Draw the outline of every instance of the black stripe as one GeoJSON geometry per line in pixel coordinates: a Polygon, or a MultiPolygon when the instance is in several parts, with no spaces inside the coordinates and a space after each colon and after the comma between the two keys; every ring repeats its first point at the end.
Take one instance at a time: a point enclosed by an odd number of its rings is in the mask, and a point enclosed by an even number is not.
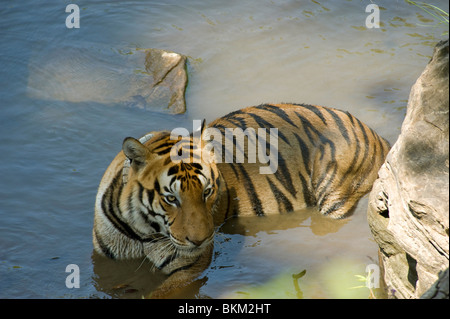
{"type": "MultiPolygon", "coordinates": [[[[250,116],[251,116],[260,127],[268,129],[270,133],[270,128],[274,128],[274,126],[261,117],[255,114],[251,113],[246,113],[250,116]]],[[[278,135],[286,144],[290,145],[288,138],[279,130],[278,131],[278,135]]]]}
{"type": "Polygon", "coordinates": [[[147,190],[147,193],[149,205],[152,209],[153,208],[152,204],[155,196],[155,191],[153,190],[147,190]]]}
{"type": "Polygon", "coordinates": [[[293,197],[296,197],[296,190],[293,184],[291,176],[288,168],[284,159],[280,153],[278,155],[278,166],[277,170],[274,174],[275,177],[280,181],[293,197]]]}
{"type": "Polygon", "coordinates": [[[116,259],[116,257],[115,255],[103,241],[101,238],[101,237],[97,231],[96,227],[94,230],[96,240],[103,254],[107,257],[112,259],[116,259]]]}
{"type": "Polygon", "coordinates": [[[155,144],[165,139],[170,137],[170,133],[168,132],[162,132],[162,134],[158,137],[153,139],[152,144],[153,145],[157,145],[155,144]]]}
{"type": "Polygon", "coordinates": [[[172,186],[174,182],[178,179],[179,179],[179,176],[173,176],[170,181],[169,185],[171,185],[172,186]]]}
{"type": "Polygon", "coordinates": [[[190,165],[194,168],[201,170],[203,169],[202,165],[198,163],[191,163],[190,165]]]}
{"type": "Polygon", "coordinates": [[[154,189],[158,194],[162,194],[160,192],[160,185],[157,179],[156,178],[154,185],[154,189]]]}
{"type": "Polygon", "coordinates": [[[147,210],[148,215],[152,216],[154,219],[157,216],[163,217],[165,220],[165,215],[163,214],[158,213],[153,210],[153,203],[155,196],[155,190],[151,189],[153,190],[147,190],[148,204],[148,206],[144,203],[141,201],[141,203],[147,210]]]}
{"type": "Polygon", "coordinates": [[[351,142],[349,137],[347,129],[341,118],[339,116],[334,110],[328,108],[324,108],[324,110],[330,114],[333,118],[339,129],[344,138],[350,146],[350,144],[351,142]]]}
{"type": "MultiPolygon", "coordinates": [[[[349,170],[355,165],[357,164],[361,148],[361,144],[356,132],[354,126],[352,126],[352,131],[354,136],[354,140],[355,140],[353,144],[354,144],[356,148],[354,153],[355,153],[352,161],[350,165],[349,170]]],[[[347,175],[347,172],[346,173],[347,175]]]]}
{"type": "Polygon", "coordinates": [[[234,165],[239,168],[240,172],[243,176],[243,182],[245,186],[245,188],[252,204],[252,208],[256,216],[264,216],[264,213],[262,205],[255,188],[250,178],[243,165],[238,164],[234,165]]]}
{"type": "Polygon", "coordinates": [[[163,166],[165,166],[171,163],[172,161],[170,156],[168,156],[163,163],[163,166]]]}
{"type": "Polygon", "coordinates": [[[169,147],[167,147],[167,148],[160,151],[152,151],[158,155],[163,155],[169,153],[171,150],[173,145],[169,147]]]}
{"type": "Polygon", "coordinates": [[[303,198],[307,207],[311,207],[316,205],[316,201],[314,196],[310,189],[308,181],[307,181],[301,173],[300,171],[299,173],[299,177],[302,184],[302,186],[303,198]]]}
{"type": "Polygon", "coordinates": [[[300,106],[307,109],[312,112],[319,117],[323,124],[325,125],[327,124],[325,118],[320,110],[321,108],[322,110],[321,106],[320,108],[316,106],[307,104],[292,104],[295,105],[300,106]]]}
{"type": "Polygon", "coordinates": [[[235,118],[236,115],[244,115],[248,113],[246,113],[241,110],[237,110],[235,111],[234,111],[230,113],[229,113],[223,117],[222,118],[222,119],[229,120],[231,118],[235,118]]]}
{"type": "Polygon", "coordinates": [[[235,163],[225,163],[228,164],[231,169],[232,169],[236,179],[239,180],[239,174],[237,170],[236,169],[237,164],[236,166],[235,163]]]}
{"type": "MultiPolygon", "coordinates": [[[[219,176],[217,179],[218,183],[220,181],[220,177],[222,177],[222,180],[224,180],[225,186],[224,188],[227,195],[226,197],[227,201],[227,206],[226,204],[227,209],[225,213],[224,221],[225,220],[227,220],[229,212],[230,212],[231,200],[231,191],[228,187],[228,185],[226,179],[223,178],[221,171],[219,169],[219,176]]],[[[219,200],[221,200],[220,198],[219,200]]]]}
{"type": "Polygon", "coordinates": [[[278,189],[274,183],[273,184],[267,176],[266,178],[269,184],[271,190],[274,195],[274,196],[277,201],[278,207],[279,212],[292,212],[293,208],[292,204],[284,194],[278,189]]]}
{"type": "Polygon", "coordinates": [[[300,114],[296,112],[294,112],[299,118],[302,122],[305,133],[310,141],[312,145],[314,145],[319,148],[322,152],[321,155],[321,159],[323,158],[325,145],[329,145],[330,147],[332,160],[335,160],[335,146],[333,142],[325,136],[312,125],[310,121],[300,114]],[[317,145],[316,140],[311,133],[314,133],[319,139],[321,143],[321,144],[317,145]]]}
{"type": "Polygon", "coordinates": [[[297,126],[292,121],[288,115],[282,108],[272,105],[267,104],[263,104],[258,106],[257,106],[254,108],[265,110],[270,112],[278,116],[279,117],[283,120],[287,122],[291,125],[297,128],[297,126]]]}
{"type": "Polygon", "coordinates": [[[139,214],[144,221],[148,224],[151,224],[153,222],[149,217],[149,215],[144,212],[145,211],[139,210],[139,214]]]}
{"type": "MultiPolygon", "coordinates": [[[[141,216],[145,221],[148,224],[154,229],[156,233],[159,233],[161,229],[160,225],[157,222],[150,218],[151,217],[156,218],[156,216],[160,216],[164,218],[165,218],[165,215],[162,215],[155,212],[153,210],[146,207],[146,209],[147,213],[146,213],[141,210],[139,210],[139,213],[141,216]]],[[[142,237],[141,240],[143,240],[142,237]]]]}
{"type": "Polygon", "coordinates": [[[168,176],[172,175],[177,174],[179,170],[179,166],[177,165],[175,165],[170,168],[169,169],[167,174],[168,176]]]}
{"type": "Polygon", "coordinates": [[[308,119],[301,114],[297,112],[293,111],[300,120],[302,124],[304,131],[312,145],[316,145],[316,140],[311,133],[313,133],[318,136],[321,141],[325,138],[322,133],[319,132],[311,123],[308,119]]]}
{"type": "Polygon", "coordinates": [[[165,267],[176,258],[177,254],[177,252],[174,253],[166,256],[166,257],[162,263],[158,265],[157,264],[157,268],[161,270],[165,267]]]}
{"type": "Polygon", "coordinates": [[[328,215],[333,212],[337,210],[343,206],[347,202],[347,198],[344,198],[337,202],[336,202],[324,212],[320,212],[324,215],[328,215]]]}
{"type": "Polygon", "coordinates": [[[368,149],[369,145],[369,139],[366,131],[365,126],[359,119],[355,118],[356,122],[357,123],[359,127],[361,132],[362,132],[364,139],[365,147],[366,145],[364,157],[365,159],[367,156],[368,149]]]}
{"type": "Polygon", "coordinates": [[[236,117],[233,118],[228,116],[226,120],[231,123],[236,127],[238,127],[244,130],[247,129],[247,124],[244,118],[236,117]]]}
{"type": "MultiPolygon", "coordinates": [[[[138,189],[139,199],[140,203],[143,203],[143,194],[145,190],[145,189],[142,184],[138,181],[137,180],[139,191],[138,189]]],[[[131,199],[131,196],[130,197],[131,199]]]]}
{"type": "Polygon", "coordinates": [[[135,211],[133,201],[133,195],[132,197],[133,192],[130,193],[132,194],[128,196],[127,201],[127,208],[129,212],[133,212],[135,211]]]}
{"type": "Polygon", "coordinates": [[[159,145],[154,148],[153,148],[152,152],[156,152],[157,154],[158,150],[165,148],[164,149],[170,148],[169,149],[175,145],[176,140],[169,140],[159,145]]]}
{"type": "MultiPolygon", "coordinates": [[[[374,137],[375,140],[371,140],[367,146],[367,150],[372,145],[373,145],[373,149],[371,158],[369,159],[367,158],[365,159],[374,165],[377,163],[377,148],[380,147],[380,152],[383,152],[383,147],[382,145],[378,143],[380,139],[377,139],[378,135],[369,127],[368,128],[370,132],[371,132],[374,137]]],[[[364,169],[364,174],[360,174],[359,178],[360,182],[359,181],[358,185],[361,185],[363,181],[367,179],[367,175],[368,177],[372,172],[372,167],[371,167],[364,169]]]]}
{"type": "MultiPolygon", "coordinates": [[[[355,130],[355,126],[353,125],[352,126],[352,131],[354,136],[354,140],[353,145],[355,145],[355,150],[353,156],[353,158],[349,166],[344,174],[342,174],[341,179],[339,182],[339,184],[343,185],[345,180],[349,177],[354,177],[349,174],[353,171],[356,172],[360,169],[359,168],[364,161],[364,157],[362,160],[357,170],[354,166],[357,164],[359,157],[361,147],[360,142],[360,141],[355,130]]],[[[352,124],[354,124],[352,119],[350,117],[352,124]]]]}
{"type": "Polygon", "coordinates": [[[169,273],[168,276],[170,276],[179,271],[186,270],[197,264],[200,259],[202,256],[203,255],[199,255],[199,256],[196,260],[191,263],[184,266],[178,268],[169,273]]]}
{"type": "Polygon", "coordinates": [[[120,200],[120,196],[123,189],[123,183],[121,183],[122,175],[122,171],[119,171],[104,194],[101,203],[102,210],[104,214],[113,225],[124,235],[128,237],[136,240],[140,240],[142,238],[137,234],[136,234],[126,222],[121,219],[120,205],[119,204],[120,200]]]}
{"type": "MultiPolygon", "coordinates": [[[[165,220],[166,215],[162,214],[159,213],[147,208],[147,211],[149,215],[155,218],[157,217],[155,216],[159,216],[161,217],[165,220]]],[[[162,205],[160,201],[160,203],[162,209],[162,205]]]]}
{"type": "MultiPolygon", "coordinates": [[[[365,125],[356,118],[355,117],[356,123],[357,123],[359,128],[363,135],[364,141],[364,151],[363,158],[357,170],[359,172],[364,166],[365,162],[367,159],[369,153],[370,145],[369,138],[366,131],[365,125]]],[[[361,181],[365,180],[367,176],[367,174],[365,174],[360,176],[358,185],[361,184],[361,181]]]]}
{"type": "MultiPolygon", "coordinates": [[[[232,134],[230,139],[230,135],[225,133],[225,138],[227,138],[233,142],[233,148],[231,151],[233,154],[233,162],[237,162],[236,160],[236,156],[238,152],[237,149],[239,149],[239,152],[243,154],[244,156],[244,162],[246,158],[247,160],[247,155],[242,147],[242,145],[245,149],[245,138],[246,134],[244,137],[244,145],[238,144],[237,143],[237,137],[234,133],[229,130],[231,129],[227,128],[229,129],[224,132],[231,132],[232,134]]],[[[225,141],[225,148],[227,144],[225,141]]],[[[247,137],[247,142],[249,143],[248,139],[247,137]]]]}
{"type": "Polygon", "coordinates": [[[335,161],[333,161],[328,163],[326,168],[322,175],[318,178],[318,181],[315,188],[318,189],[324,180],[328,177],[327,181],[325,185],[321,190],[320,193],[316,194],[316,196],[319,200],[319,203],[321,203],[323,199],[322,198],[323,195],[327,193],[331,183],[334,181],[337,171],[337,165],[335,161]],[[332,173],[330,174],[331,169],[332,173]]]}
{"type": "MultiPolygon", "coordinates": [[[[225,137],[225,141],[221,141],[223,142],[222,147],[222,162],[226,162],[226,159],[230,156],[228,155],[232,155],[232,162],[236,164],[236,156],[238,152],[238,151],[244,155],[244,162],[246,158],[247,160],[247,155],[241,147],[241,144],[237,144],[236,141],[236,135],[228,128],[220,124],[221,125],[216,125],[215,128],[218,128],[221,132],[223,137],[224,136],[225,137]],[[230,150],[228,146],[227,140],[232,142],[234,147],[230,150]],[[227,132],[232,133],[231,135],[229,134],[224,133],[227,132]]],[[[245,142],[245,136],[244,138],[244,144],[245,142]]],[[[247,140],[248,142],[248,137],[247,140]]]]}
{"type": "MultiPolygon", "coordinates": [[[[226,162],[225,159],[230,156],[225,154],[230,154],[230,152],[226,147],[225,142],[224,140],[218,141],[214,140],[208,142],[208,144],[213,144],[214,149],[219,148],[221,149],[221,154],[222,158],[218,160],[220,161],[218,162],[224,163],[226,162]]],[[[225,127],[222,125],[215,125],[214,127],[218,129],[221,133],[221,137],[223,140],[223,136],[225,136],[225,127]]],[[[232,151],[231,154],[233,157],[233,150],[230,150],[232,151]]],[[[234,160],[233,158],[233,162],[235,162],[234,160]]]]}
{"type": "Polygon", "coordinates": [[[154,221],[150,222],[150,226],[155,230],[155,232],[159,233],[161,230],[161,229],[160,225],[156,222],[152,222],[154,221]]]}
{"type": "Polygon", "coordinates": [[[295,133],[293,133],[297,140],[301,151],[302,160],[303,162],[303,166],[305,170],[308,177],[311,178],[310,156],[310,153],[309,148],[300,136],[299,136],[295,133]]]}

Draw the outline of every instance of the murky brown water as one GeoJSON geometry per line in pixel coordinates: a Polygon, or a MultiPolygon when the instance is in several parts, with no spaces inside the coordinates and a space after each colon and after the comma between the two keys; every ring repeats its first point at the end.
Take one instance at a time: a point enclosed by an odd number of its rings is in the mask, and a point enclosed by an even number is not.
{"type": "MultiPolygon", "coordinates": [[[[369,29],[365,27],[367,1],[258,1],[78,1],[81,11],[80,29],[66,29],[64,6],[60,1],[0,3],[0,88],[0,155],[0,298],[62,298],[111,297],[136,298],[148,295],[154,286],[163,279],[161,275],[150,273],[150,265],[143,260],[114,262],[92,255],[91,233],[96,189],[106,167],[118,151],[125,136],[139,137],[148,131],[181,127],[192,128],[192,120],[206,118],[208,122],[238,108],[268,102],[301,102],[335,107],[349,111],[393,143],[399,134],[410,89],[428,61],[435,43],[442,38],[443,27],[425,27],[437,23],[423,11],[402,1],[371,1],[381,6],[381,29],[369,29]],[[119,58],[137,48],[156,48],[172,50],[189,56],[189,84],[186,94],[188,113],[178,116],[145,111],[114,99],[110,92],[120,96],[124,85],[117,74],[127,70],[119,58]],[[68,264],[77,264],[80,270],[80,288],[67,288],[65,284],[68,264]],[[45,64],[53,67],[40,74],[41,95],[30,94],[30,80],[45,64]],[[65,94],[82,99],[54,98],[62,87],[74,89],[65,94]],[[112,72],[95,73],[98,68],[112,72]],[[55,72],[64,76],[55,81],[55,72]]],[[[329,221],[312,210],[289,215],[231,220],[217,236],[213,263],[181,297],[242,298],[252,297],[307,298],[367,298],[367,288],[348,289],[360,285],[354,275],[365,275],[366,266],[377,262],[377,253],[365,218],[366,198],[360,202],[354,216],[344,221],[329,221]],[[304,276],[297,280],[291,276],[305,271],[304,276]]],[[[447,1],[432,1],[438,6],[448,11],[447,1]]]]}

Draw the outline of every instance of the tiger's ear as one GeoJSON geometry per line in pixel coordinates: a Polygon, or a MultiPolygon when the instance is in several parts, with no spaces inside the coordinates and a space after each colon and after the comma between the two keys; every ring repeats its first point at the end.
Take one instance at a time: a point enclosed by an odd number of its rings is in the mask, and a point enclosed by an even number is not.
{"type": "Polygon", "coordinates": [[[131,137],[126,137],[123,142],[122,149],[125,155],[131,162],[134,167],[139,168],[143,167],[150,152],[146,147],[137,140],[131,137]]]}

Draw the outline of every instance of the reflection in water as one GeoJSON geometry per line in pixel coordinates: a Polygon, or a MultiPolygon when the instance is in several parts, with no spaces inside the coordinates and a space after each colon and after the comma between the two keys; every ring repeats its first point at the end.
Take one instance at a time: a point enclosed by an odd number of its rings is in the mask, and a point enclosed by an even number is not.
{"type": "MultiPolygon", "coordinates": [[[[221,265],[218,261],[227,245],[232,244],[233,252],[237,254],[245,248],[245,237],[250,236],[254,237],[263,234],[272,235],[283,234],[284,230],[293,229],[301,237],[303,232],[307,232],[317,236],[324,236],[328,234],[335,233],[350,220],[333,220],[323,216],[315,209],[307,209],[283,215],[273,215],[236,218],[231,218],[221,226],[215,240],[215,248],[214,261],[209,269],[236,269],[240,266],[232,263],[221,265]],[[240,237],[229,238],[229,235],[239,235],[240,237]]],[[[144,258],[134,260],[116,261],[100,256],[94,251],[91,258],[95,269],[93,279],[97,290],[105,293],[115,298],[148,298],[155,289],[165,280],[166,276],[154,268],[152,264],[144,258]]],[[[206,294],[201,292],[201,288],[208,283],[208,276],[204,275],[171,297],[176,298],[211,298],[206,294]]],[[[291,275],[297,298],[303,298],[303,293],[299,285],[299,279],[305,275],[306,270],[291,275]]],[[[259,245],[254,243],[249,246],[255,247],[259,245]]],[[[270,260],[265,261],[270,264],[270,260]]]]}
{"type": "Polygon", "coordinates": [[[303,271],[297,274],[292,274],[293,282],[295,288],[296,294],[297,299],[303,299],[303,293],[301,289],[300,290],[299,282],[298,282],[300,278],[301,278],[306,274],[306,270],[303,270],[303,271]]]}
{"type": "MultiPolygon", "coordinates": [[[[168,277],[152,266],[149,261],[144,258],[141,260],[136,259],[132,260],[115,261],[100,255],[93,250],[92,256],[93,270],[94,273],[92,277],[96,290],[104,293],[114,298],[135,299],[150,298],[152,292],[168,277]]],[[[200,294],[200,289],[207,281],[207,277],[201,277],[171,296],[173,298],[184,298],[188,299],[201,298],[209,298],[200,294]]]]}
{"type": "Polygon", "coordinates": [[[316,209],[312,208],[285,214],[261,216],[232,218],[225,222],[220,229],[220,231],[226,234],[236,234],[249,236],[253,236],[259,232],[273,233],[277,231],[295,228],[309,228],[313,234],[320,236],[336,232],[349,221],[348,219],[336,220],[322,216],[316,209]]]}
{"type": "Polygon", "coordinates": [[[115,298],[141,298],[155,289],[158,285],[164,281],[165,276],[157,271],[153,272],[152,267],[146,260],[136,260],[116,261],[99,255],[94,250],[91,257],[92,259],[94,275],[92,277],[95,286],[97,290],[105,293],[115,298]]]}

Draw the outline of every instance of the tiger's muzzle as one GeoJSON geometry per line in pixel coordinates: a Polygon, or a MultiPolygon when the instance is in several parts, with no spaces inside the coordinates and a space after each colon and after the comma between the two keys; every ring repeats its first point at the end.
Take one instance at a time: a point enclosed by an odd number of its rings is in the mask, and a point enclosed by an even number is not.
{"type": "Polygon", "coordinates": [[[215,233],[213,231],[209,236],[202,238],[197,237],[192,239],[188,237],[187,237],[183,240],[181,240],[170,234],[170,239],[179,252],[193,253],[197,251],[200,252],[207,247],[213,243],[215,233]]]}

